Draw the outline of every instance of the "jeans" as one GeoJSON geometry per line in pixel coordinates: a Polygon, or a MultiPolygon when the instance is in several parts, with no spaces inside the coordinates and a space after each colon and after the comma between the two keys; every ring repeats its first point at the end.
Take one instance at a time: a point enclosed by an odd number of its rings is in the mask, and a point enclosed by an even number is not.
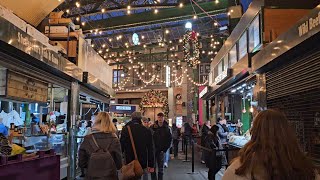
{"type": "Polygon", "coordinates": [[[148,178],[149,174],[148,169],[144,169],[144,172],[140,180],[148,180],[148,178]]]}
{"type": "Polygon", "coordinates": [[[178,155],[178,151],[179,147],[178,149],[179,145],[179,140],[178,139],[174,139],[173,142],[173,147],[174,157],[177,157],[178,155]]]}
{"type": "Polygon", "coordinates": [[[164,163],[167,163],[167,165],[170,159],[170,148],[166,151],[165,156],[164,163]]]}
{"type": "Polygon", "coordinates": [[[163,180],[164,168],[164,163],[165,153],[163,152],[159,152],[161,153],[156,153],[156,158],[155,156],[156,164],[157,168],[155,168],[155,172],[153,173],[151,173],[151,179],[154,180],[163,180]],[[158,169],[158,178],[157,176],[156,169],[158,169]]]}

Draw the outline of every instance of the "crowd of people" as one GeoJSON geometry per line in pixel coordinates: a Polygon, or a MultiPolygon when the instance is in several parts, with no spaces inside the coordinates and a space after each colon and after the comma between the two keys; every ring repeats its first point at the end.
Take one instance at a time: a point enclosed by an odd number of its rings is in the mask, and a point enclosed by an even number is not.
{"type": "MultiPolygon", "coordinates": [[[[320,180],[318,172],[316,168],[300,149],[295,134],[289,127],[288,121],[282,113],[274,110],[267,110],[259,113],[253,122],[253,127],[251,128],[252,138],[241,150],[238,157],[231,162],[229,168],[225,156],[224,147],[227,141],[228,131],[225,119],[219,118],[217,124],[211,126],[209,121],[204,124],[200,130],[201,138],[201,146],[205,147],[201,157],[201,161],[206,164],[209,169],[208,174],[208,179],[211,180],[215,179],[215,175],[221,168],[225,166],[226,170],[222,180],[249,180],[253,179],[262,180],[309,180],[313,179],[320,180]],[[286,137],[285,142],[282,137],[286,137]]],[[[166,121],[163,113],[159,113],[155,122],[151,123],[150,119],[143,117],[140,112],[134,112],[131,116],[131,121],[124,126],[119,138],[117,135],[117,130],[108,113],[104,112],[100,112],[96,117],[90,134],[85,137],[79,148],[79,166],[83,169],[87,169],[85,175],[86,179],[106,179],[111,180],[119,178],[118,171],[121,167],[130,165],[133,161],[137,160],[143,170],[142,174],[132,179],[155,180],[155,179],[162,180],[164,177],[164,168],[168,166],[168,160],[170,156],[169,150],[172,146],[174,156],[177,157],[179,140],[182,132],[186,143],[191,139],[194,129],[190,124],[186,123],[181,130],[174,123],[170,129],[168,122],[166,121]],[[106,153],[104,157],[112,157],[105,160],[95,160],[102,155],[96,152],[100,151],[106,153]]]]}

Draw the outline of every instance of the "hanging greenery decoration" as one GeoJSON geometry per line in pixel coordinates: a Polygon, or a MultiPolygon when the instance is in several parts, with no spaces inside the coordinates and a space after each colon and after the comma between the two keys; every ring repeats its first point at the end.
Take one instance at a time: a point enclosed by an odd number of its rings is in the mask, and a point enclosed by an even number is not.
{"type": "Polygon", "coordinates": [[[157,90],[151,90],[146,93],[145,94],[142,98],[142,100],[140,104],[140,109],[141,111],[145,111],[146,108],[162,108],[163,113],[167,116],[169,112],[169,108],[168,101],[167,97],[162,94],[161,91],[157,90]]]}
{"type": "Polygon", "coordinates": [[[185,60],[190,67],[196,67],[199,63],[200,65],[200,47],[197,35],[198,34],[194,31],[187,31],[183,38],[184,57],[185,60]]]}

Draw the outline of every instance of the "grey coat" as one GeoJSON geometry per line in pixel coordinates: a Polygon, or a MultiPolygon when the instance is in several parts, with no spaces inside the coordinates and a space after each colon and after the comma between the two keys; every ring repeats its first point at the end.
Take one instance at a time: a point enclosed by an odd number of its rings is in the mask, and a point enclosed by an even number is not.
{"type": "Polygon", "coordinates": [[[225,130],[219,122],[217,125],[219,127],[218,134],[220,138],[222,144],[227,142],[227,140],[228,132],[226,131],[225,130]]]}
{"type": "MultiPolygon", "coordinates": [[[[112,133],[108,133],[98,132],[96,133],[92,133],[94,136],[100,148],[105,148],[109,147],[109,151],[112,156],[117,169],[121,169],[122,165],[122,153],[121,149],[120,142],[116,135],[112,133]]],[[[79,167],[82,168],[87,168],[88,166],[88,162],[91,154],[94,150],[90,143],[91,139],[91,137],[89,136],[85,136],[83,142],[80,147],[79,152],[79,167]]]]}

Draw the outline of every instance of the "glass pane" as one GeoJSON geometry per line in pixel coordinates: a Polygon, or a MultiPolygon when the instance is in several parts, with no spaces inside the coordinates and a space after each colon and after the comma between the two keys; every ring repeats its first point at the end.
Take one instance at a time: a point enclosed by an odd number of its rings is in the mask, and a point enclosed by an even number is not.
{"type": "Polygon", "coordinates": [[[237,52],[236,45],[230,50],[229,55],[230,67],[231,67],[235,64],[237,63],[237,52]]]}
{"type": "Polygon", "coordinates": [[[220,75],[223,71],[223,65],[221,60],[220,63],[218,65],[218,75],[220,75]]]}
{"type": "Polygon", "coordinates": [[[247,53],[247,32],[245,32],[242,36],[239,41],[239,59],[243,58],[247,53]]]}
{"type": "Polygon", "coordinates": [[[259,16],[257,16],[250,26],[249,29],[249,52],[252,52],[254,49],[255,48],[259,45],[260,45],[260,30],[259,23],[260,25],[260,20],[259,16]]]}
{"type": "Polygon", "coordinates": [[[226,70],[229,68],[229,64],[228,53],[224,58],[224,66],[223,70],[225,71],[226,70]]]}

